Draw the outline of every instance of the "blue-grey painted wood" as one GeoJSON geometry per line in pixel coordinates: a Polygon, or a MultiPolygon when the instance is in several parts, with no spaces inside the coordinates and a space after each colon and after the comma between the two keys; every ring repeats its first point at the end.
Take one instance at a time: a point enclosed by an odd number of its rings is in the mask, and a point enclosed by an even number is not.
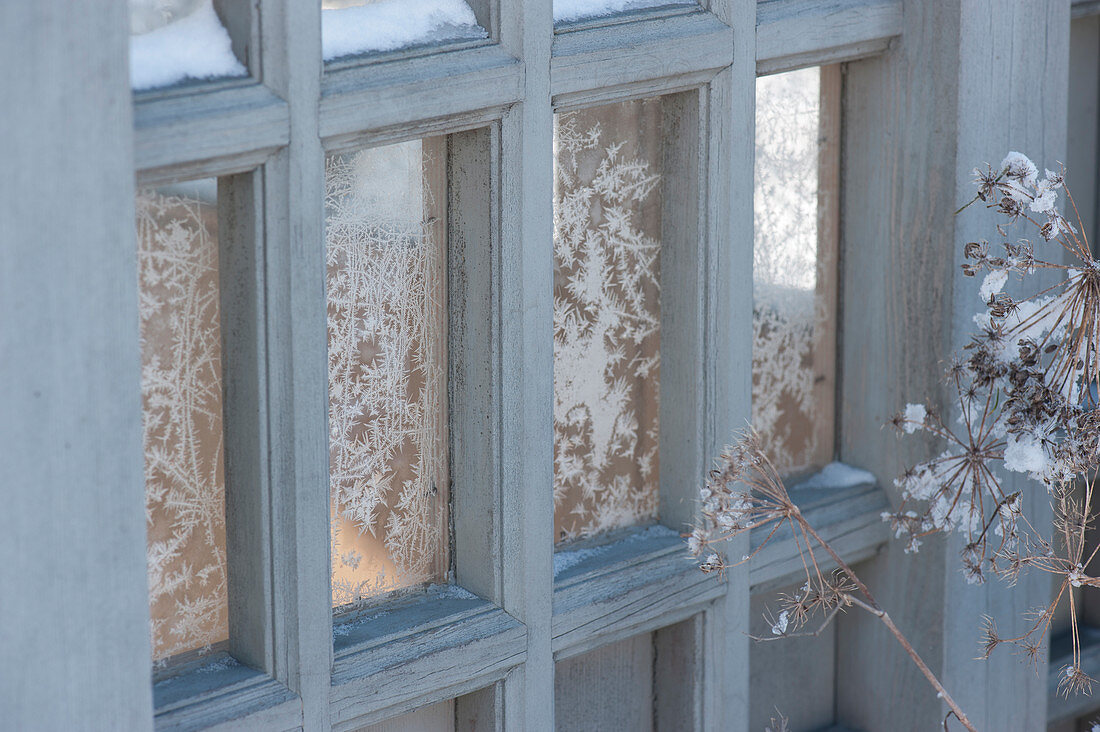
{"type": "MultiPolygon", "coordinates": [[[[885,492],[875,484],[852,487],[793,489],[791,495],[808,521],[848,564],[854,564],[874,556],[890,538],[889,528],[880,515],[889,505],[885,492]]],[[[776,588],[794,582],[804,575],[802,556],[788,528],[781,529],[761,548],[772,527],[766,526],[754,530],[751,537],[752,549],[756,553],[751,563],[750,578],[753,593],[770,592],[776,588]]],[[[819,552],[818,560],[822,568],[830,571],[837,565],[819,552]]]]}
{"type": "Polygon", "coordinates": [[[711,12],[697,11],[668,17],[643,18],[635,22],[561,34],[554,36],[551,69],[552,92],[555,97],[591,90],[609,90],[613,87],[659,79],[673,80],[698,71],[714,71],[728,65],[732,58],[734,32],[711,12]]]}
{"type": "Polygon", "coordinates": [[[507,670],[523,663],[528,646],[524,626],[491,603],[461,594],[437,599],[414,598],[403,603],[379,606],[380,614],[348,626],[338,625],[338,643],[332,680],[331,701],[332,726],[336,729],[353,729],[431,703],[488,686],[505,677],[507,670]]]}
{"type": "Polygon", "coordinates": [[[318,125],[321,68],[320,4],[290,0],[261,0],[262,65],[265,85],[289,103],[289,142],[264,165],[264,201],[267,374],[268,468],[271,484],[273,628],[274,665],[271,674],[301,697],[304,728],[324,732],[330,728],[329,703],[332,654],[329,543],[329,496],[327,406],[328,389],[323,210],[324,172],[318,125]]]}
{"type": "Polygon", "coordinates": [[[553,158],[553,125],[550,101],[550,46],[552,35],[552,6],[544,0],[501,0],[501,47],[524,63],[523,102],[509,109],[501,121],[501,167],[493,201],[499,206],[500,238],[497,269],[499,359],[497,363],[501,408],[496,417],[500,443],[499,502],[502,520],[502,608],[527,627],[527,649],[525,667],[507,676],[502,697],[504,727],[535,732],[554,729],[552,694],[554,675],[551,647],[551,618],[553,523],[552,473],[553,335],[553,183],[549,173],[553,158]]]}
{"type": "Polygon", "coordinates": [[[804,67],[840,62],[875,54],[884,50],[891,38],[898,36],[902,31],[903,3],[899,0],[760,0],[757,12],[757,70],[759,74],[774,73],[804,67]]]}
{"type": "Polygon", "coordinates": [[[181,177],[203,177],[244,171],[259,164],[275,149],[286,144],[289,138],[288,104],[270,89],[262,85],[233,82],[219,85],[212,91],[199,84],[170,92],[138,96],[134,106],[134,148],[135,166],[144,185],[154,184],[181,177]]]}
{"type": "Polygon", "coordinates": [[[320,132],[325,141],[365,130],[389,127],[418,121],[459,115],[477,110],[502,108],[521,100],[524,94],[524,66],[506,49],[495,44],[413,58],[399,64],[361,65],[325,73],[322,90],[320,132]]]}
{"type": "Polygon", "coordinates": [[[288,689],[261,672],[236,662],[231,657],[225,656],[183,674],[158,681],[153,687],[154,703],[156,708],[155,725],[157,732],[187,732],[223,725],[245,724],[255,728],[287,730],[299,727],[302,719],[300,699],[288,689]]]}
{"type": "MultiPolygon", "coordinates": [[[[885,486],[904,465],[928,457],[941,446],[918,439],[897,440],[880,426],[905,402],[929,399],[953,413],[938,380],[940,360],[967,341],[978,300],[972,281],[958,270],[963,243],[993,235],[993,220],[980,209],[955,218],[954,209],[973,196],[972,168],[986,161],[996,164],[1009,149],[1022,150],[1048,166],[1064,155],[1069,3],[954,2],[905,4],[902,40],[881,59],[850,64],[846,81],[842,315],[841,459],[868,467],[885,486]]],[[[1045,679],[1006,652],[984,662],[974,660],[981,614],[992,612],[1007,635],[1020,625],[1024,611],[1047,602],[1050,579],[1031,574],[1012,589],[994,580],[979,588],[967,586],[957,564],[960,541],[926,540],[918,557],[906,557],[895,543],[882,558],[868,564],[862,576],[974,723],[981,729],[1040,729],[1045,723],[1045,679]]],[[[940,725],[946,710],[875,619],[851,613],[841,621],[838,648],[838,717],[866,729],[898,728],[925,729],[940,725]]],[[[1041,523],[1046,496],[1037,491],[1032,516],[1041,523]]],[[[889,488],[890,501],[896,506],[896,490],[889,488]]]]}
{"type": "Polygon", "coordinates": [[[558,553],[554,561],[559,567],[555,577],[553,632],[553,648],[556,660],[591,650],[612,641],[671,625],[693,615],[724,594],[726,587],[721,578],[704,575],[684,549],[683,539],[675,532],[661,525],[648,528],[630,530],[613,542],[558,553]]]}
{"type": "Polygon", "coordinates": [[[151,729],[152,717],[145,539],[131,102],[128,65],[127,6],[120,0],[79,3],[48,1],[0,4],[0,62],[5,67],[0,137],[0,312],[0,379],[4,385],[0,422],[0,655],[0,715],[6,728],[44,730],[151,729]]]}
{"type": "MultiPolygon", "coordinates": [[[[750,423],[751,403],[753,217],[753,163],[755,152],[756,0],[713,0],[709,6],[719,21],[734,29],[732,63],[714,77],[706,89],[702,114],[706,154],[704,171],[706,259],[704,267],[705,313],[704,403],[709,411],[705,414],[702,441],[705,468],[732,438],[735,431],[750,423]]],[[[749,573],[745,566],[727,571],[727,592],[705,614],[703,728],[744,732],[748,729],[749,687],[748,647],[749,573]]],[[[749,537],[741,536],[725,546],[726,555],[739,558],[749,550],[749,537]]]]}

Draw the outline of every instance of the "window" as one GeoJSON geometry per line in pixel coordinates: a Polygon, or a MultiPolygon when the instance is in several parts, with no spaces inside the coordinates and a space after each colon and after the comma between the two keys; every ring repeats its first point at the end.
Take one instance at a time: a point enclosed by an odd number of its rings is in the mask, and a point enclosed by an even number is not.
{"type": "MultiPolygon", "coordinates": [[[[583,729],[623,720],[642,729],[743,729],[764,704],[752,688],[792,663],[750,647],[745,635],[764,595],[787,584],[800,559],[795,545],[778,541],[720,580],[701,575],[682,550],[702,476],[732,432],[764,413],[795,481],[837,458],[874,471],[874,478],[803,485],[799,499],[851,561],[868,561],[891,582],[882,599],[912,601],[898,622],[943,631],[942,658],[972,649],[956,587],[945,568],[917,571],[883,541],[897,449],[878,429],[902,395],[930,389],[928,356],[956,334],[952,247],[971,232],[952,217],[963,182],[991,139],[1046,145],[1056,104],[1024,98],[1040,87],[1054,96],[1067,77],[1057,22],[1070,9],[1014,0],[979,32],[972,11],[897,0],[548,3],[543,0],[437,0],[358,2],[136,0],[126,6],[9,11],[28,23],[0,23],[1,48],[35,61],[3,85],[17,96],[2,123],[44,122],[38,133],[0,139],[31,187],[13,197],[18,232],[53,237],[49,246],[6,248],[0,304],[20,318],[2,332],[6,351],[36,360],[0,358],[0,371],[64,397],[66,410],[32,407],[35,389],[13,390],[7,462],[51,492],[17,491],[0,517],[0,543],[32,569],[47,569],[57,536],[88,548],[88,561],[50,584],[24,570],[10,593],[21,622],[14,655],[37,672],[13,718],[24,727],[28,707],[69,729],[78,710],[92,726],[216,727],[287,729],[583,729]],[[778,242],[797,245],[792,267],[755,267],[753,206],[756,90],[803,78],[805,192],[793,194],[804,228],[778,242]],[[791,336],[769,352],[790,381],[753,365],[753,341],[783,330],[791,336]],[[983,117],[981,142],[969,130],[976,112],[1009,99],[1036,114],[983,117]],[[55,328],[72,347],[62,360],[25,333],[55,328]],[[102,350],[132,347],[134,367],[104,374],[102,350]],[[39,653],[23,639],[55,629],[64,653],[39,653]],[[53,429],[77,446],[71,458],[40,446],[53,429]],[[93,694],[73,680],[72,668],[100,670],[93,694]],[[64,496],[62,519],[44,527],[42,507],[64,496]],[[152,694],[132,670],[159,661],[152,694]],[[148,517],[137,489],[142,465],[150,465],[148,517]],[[149,415],[145,455],[135,445],[141,406],[149,415]],[[1010,45],[1004,73],[989,73],[988,60],[1010,45]],[[94,69],[105,101],[91,98],[84,69],[94,69]],[[117,132],[128,96],[132,101],[133,131],[117,132]],[[97,587],[118,590],[118,606],[102,602],[97,587]],[[72,385],[73,363],[89,364],[80,386],[72,385]],[[161,273],[166,246],[183,258],[161,273]],[[127,29],[134,77],[126,79],[127,29]],[[61,494],[62,480],[89,490],[61,494]]],[[[815,651],[831,672],[808,681],[799,719],[866,730],[891,728],[877,700],[930,729],[943,722],[935,701],[891,692],[910,681],[859,621],[850,621],[815,651]]],[[[1040,692],[993,698],[1016,681],[991,664],[967,688],[989,714],[1045,715],[1040,692]]],[[[727,548],[736,557],[761,547],[755,536],[727,548]]]]}
{"type": "MultiPolygon", "coordinates": [[[[459,720],[514,729],[538,726],[551,699],[559,729],[583,729],[636,715],[641,728],[711,727],[736,712],[718,689],[749,650],[724,629],[748,580],[705,578],[684,554],[681,533],[691,524],[698,477],[734,428],[749,417],[748,370],[753,339],[752,166],[729,178],[730,161],[752,159],[751,141],[736,137],[754,121],[730,100],[752,88],[756,63],[732,61],[729,9],[678,3],[635,3],[528,13],[520,28],[515,4],[326,2],[268,27],[272,6],[240,16],[215,3],[216,19],[259,82],[194,81],[137,96],[139,179],[143,186],[171,185],[196,175],[220,176],[215,207],[222,358],[227,638],[202,676],[184,664],[157,686],[157,723],[220,719],[229,696],[251,713],[292,725],[322,718],[335,729],[455,728],[459,720]],[[189,131],[172,151],[159,145],[169,120],[189,131]],[[235,130],[229,137],[202,138],[213,118],[235,130]],[[210,94],[250,101],[250,108],[210,103],[210,94]],[[534,30],[558,22],[550,46],[534,30]],[[319,26],[320,47],[296,29],[319,26]],[[673,70],[659,60],[663,53],[681,59],[673,70]]],[[[771,357],[797,362],[796,409],[775,422],[792,473],[821,467],[832,458],[834,200],[809,189],[767,195],[801,207],[805,231],[775,233],[757,253],[757,314],[764,313],[761,261],[779,261],[767,286],[801,292],[796,308],[766,327],[795,333],[771,357]]],[[[836,144],[818,156],[818,128],[833,140],[839,77],[829,66],[827,85],[813,69],[761,80],[762,93],[784,79],[799,80],[778,92],[803,104],[790,131],[778,115],[757,126],[797,145],[804,171],[821,171],[821,191],[835,191],[836,144]],[[817,86],[828,90],[826,111],[818,111],[817,86]]],[[[752,585],[779,582],[796,549],[779,546],[752,585]]],[[[845,493],[865,514],[879,509],[872,484],[845,493]]],[[[758,404],[781,387],[757,383],[758,404]]],[[[870,530],[859,551],[882,538],[870,530]]]]}

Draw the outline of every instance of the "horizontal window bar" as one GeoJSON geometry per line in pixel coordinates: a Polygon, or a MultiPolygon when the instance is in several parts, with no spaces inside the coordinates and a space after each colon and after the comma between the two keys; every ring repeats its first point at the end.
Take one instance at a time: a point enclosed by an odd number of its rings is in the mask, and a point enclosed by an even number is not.
{"type": "Polygon", "coordinates": [[[525,661],[527,640],[526,627],[498,607],[459,588],[438,585],[396,602],[383,603],[360,611],[357,618],[337,619],[334,625],[335,656],[330,706],[333,729],[353,728],[392,716],[422,705],[449,698],[480,688],[504,677],[507,671],[525,661]]]}
{"type": "Polygon", "coordinates": [[[294,729],[302,724],[302,709],[300,699],[286,687],[261,672],[239,663],[225,653],[218,657],[185,673],[161,680],[154,684],[155,728],[158,732],[182,732],[207,728],[217,724],[233,721],[247,721],[257,728],[284,730],[294,729]]]}
{"type": "Polygon", "coordinates": [[[830,63],[835,63],[876,54],[884,50],[890,39],[902,33],[902,0],[839,0],[825,4],[815,0],[761,0],[757,10],[757,74],[765,74],[830,63]]]}
{"type": "MultiPolygon", "coordinates": [[[[565,33],[555,36],[552,48],[551,73],[551,90],[554,97],[592,90],[600,90],[668,77],[683,77],[727,67],[733,59],[733,31],[710,13],[698,11],[690,13],[565,33]]],[[[654,88],[648,93],[663,93],[665,89],[654,88]]]]}
{"type": "MultiPolygon", "coordinates": [[[[883,490],[875,484],[863,483],[855,485],[833,487],[795,486],[790,489],[790,495],[810,524],[837,552],[845,562],[851,564],[872,557],[889,538],[889,526],[881,517],[882,512],[890,508],[883,490]]],[[[801,580],[804,574],[804,563],[792,535],[786,527],[780,528],[761,550],[760,546],[774,527],[770,524],[753,530],[751,537],[753,551],[759,550],[750,563],[750,585],[753,592],[770,590],[801,580]]],[[[836,566],[829,558],[819,555],[820,566],[826,571],[836,566]]]]}
{"type": "Polygon", "coordinates": [[[246,170],[263,161],[272,150],[287,144],[289,137],[289,116],[287,103],[261,84],[183,95],[174,95],[140,100],[135,103],[135,165],[142,183],[162,182],[155,170],[170,167],[186,168],[187,177],[218,175],[246,170]]]}
{"type": "Polygon", "coordinates": [[[727,584],[713,575],[705,575],[688,553],[683,539],[676,531],[657,525],[620,534],[619,540],[588,548],[556,552],[555,588],[553,601],[552,646],[556,659],[570,657],[613,641],[673,624],[696,613],[704,606],[725,593],[727,584]]]}
{"type": "Polygon", "coordinates": [[[448,116],[457,116],[480,110],[505,107],[520,101],[523,95],[523,68],[520,62],[495,45],[429,55],[399,62],[370,64],[348,67],[326,73],[322,85],[320,133],[324,140],[370,130],[405,125],[448,116]]]}

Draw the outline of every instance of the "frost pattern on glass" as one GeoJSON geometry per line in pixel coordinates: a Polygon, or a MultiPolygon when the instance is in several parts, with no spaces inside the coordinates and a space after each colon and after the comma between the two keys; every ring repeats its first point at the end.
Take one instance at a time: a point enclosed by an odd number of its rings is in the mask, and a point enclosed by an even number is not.
{"type": "Polygon", "coordinates": [[[809,470],[822,438],[815,428],[814,371],[813,351],[816,331],[828,316],[817,294],[818,241],[817,237],[820,69],[812,68],[758,79],[756,97],[756,150],[754,210],[754,273],[752,421],[781,474],[790,474],[809,470]]]}
{"type": "Polygon", "coordinates": [[[555,130],[554,428],[554,480],[555,536],[560,540],[585,536],[655,518],[658,498],[658,428],[660,312],[659,304],[661,101],[653,98],[557,115],[555,130]]]}
{"type": "Polygon", "coordinates": [[[142,190],[136,196],[142,381],[148,577],[153,659],[159,661],[180,653],[202,649],[229,637],[225,542],[225,490],[223,464],[221,372],[216,204],[182,192],[142,190]]]}
{"type": "Polygon", "coordinates": [[[326,166],[326,229],[329,371],[332,597],[334,608],[386,591],[443,578],[447,567],[447,486],[445,242],[444,139],[432,138],[327,157],[326,166]]]}

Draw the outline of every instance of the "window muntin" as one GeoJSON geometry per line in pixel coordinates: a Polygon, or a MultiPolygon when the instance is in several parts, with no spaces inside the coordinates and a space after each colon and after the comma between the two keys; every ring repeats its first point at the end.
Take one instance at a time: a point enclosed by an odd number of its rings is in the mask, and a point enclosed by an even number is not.
{"type": "Polygon", "coordinates": [[[436,137],[332,155],[326,159],[326,230],[329,368],[332,601],[335,608],[398,588],[445,579],[448,567],[448,457],[446,375],[447,306],[446,301],[446,139],[436,137]]]}
{"type": "Polygon", "coordinates": [[[829,339],[834,338],[835,272],[830,269],[833,251],[819,220],[819,161],[821,154],[821,69],[815,67],[758,78],[756,90],[756,145],[754,211],[753,363],[752,422],[782,475],[801,474],[829,463],[833,452],[832,403],[831,393],[835,369],[829,339]]]}
{"type": "Polygon", "coordinates": [[[211,0],[129,0],[131,28],[130,51],[131,86],[136,91],[175,85],[182,81],[247,76],[247,70],[234,53],[231,39],[211,0]]]}
{"type": "Polygon", "coordinates": [[[219,309],[217,193],[214,179],[138,192],[135,203],[138,250],[140,328],[142,351],[142,383],[150,616],[153,657],[158,663],[183,653],[200,651],[228,638],[224,456],[222,422],[221,333],[219,309]]]}
{"type": "Polygon", "coordinates": [[[555,535],[559,540],[582,537],[653,519],[657,514],[659,429],[662,101],[656,97],[557,114],[555,118],[554,443],[555,535]]]}

